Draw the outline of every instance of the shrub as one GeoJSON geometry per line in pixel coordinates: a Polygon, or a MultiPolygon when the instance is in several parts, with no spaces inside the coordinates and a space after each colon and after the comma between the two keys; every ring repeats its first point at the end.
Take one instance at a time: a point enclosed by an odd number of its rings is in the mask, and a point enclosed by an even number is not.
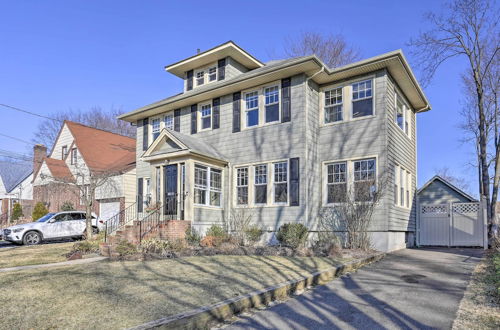
{"type": "Polygon", "coordinates": [[[283,245],[290,247],[294,249],[298,248],[299,246],[303,246],[306,241],[308,232],[308,228],[302,224],[298,223],[286,223],[281,226],[278,230],[277,236],[277,240],[283,245]]]}
{"type": "Polygon", "coordinates": [[[72,247],[72,253],[79,252],[83,254],[95,253],[99,252],[99,241],[95,240],[85,240],[75,243],[72,247]]]}
{"type": "Polygon", "coordinates": [[[60,210],[63,211],[73,211],[75,210],[73,205],[70,201],[66,201],[61,205],[60,210]]]}
{"type": "Polygon", "coordinates": [[[184,239],[176,239],[172,241],[171,241],[169,245],[170,249],[174,251],[181,251],[187,248],[188,246],[187,241],[184,239]]]}
{"type": "Polygon", "coordinates": [[[44,204],[41,202],[36,203],[36,204],[32,213],[32,218],[34,222],[48,213],[48,211],[44,204]]]}
{"type": "Polygon", "coordinates": [[[140,248],[139,248],[141,252],[146,253],[159,254],[163,254],[165,251],[170,249],[170,245],[168,241],[164,240],[154,239],[146,239],[141,242],[140,248]]]}
{"type": "Polygon", "coordinates": [[[227,237],[227,233],[226,232],[221,226],[217,225],[213,225],[207,230],[206,235],[206,236],[210,236],[217,237],[225,238],[227,237]]]}
{"type": "Polygon", "coordinates": [[[137,247],[133,244],[125,240],[121,240],[117,245],[115,249],[116,252],[121,256],[131,255],[137,253],[137,247]]]}
{"type": "Polygon", "coordinates": [[[254,244],[260,240],[264,232],[261,228],[255,225],[252,225],[245,229],[244,234],[245,232],[245,238],[249,243],[254,244]]]}
{"type": "Polygon", "coordinates": [[[13,207],[12,216],[11,215],[12,220],[18,220],[19,218],[23,216],[22,207],[19,203],[15,203],[13,207]]]}
{"type": "Polygon", "coordinates": [[[203,247],[217,247],[221,245],[225,240],[225,237],[215,236],[208,235],[201,239],[200,244],[203,247]]]}
{"type": "Polygon", "coordinates": [[[191,227],[189,227],[186,229],[185,236],[186,240],[188,244],[193,245],[199,245],[200,241],[201,241],[201,237],[196,230],[191,227]]]}

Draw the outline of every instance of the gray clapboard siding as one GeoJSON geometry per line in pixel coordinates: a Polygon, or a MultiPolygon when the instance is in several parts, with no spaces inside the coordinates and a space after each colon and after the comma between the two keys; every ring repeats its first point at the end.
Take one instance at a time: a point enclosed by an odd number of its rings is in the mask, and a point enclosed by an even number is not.
{"type": "Polygon", "coordinates": [[[230,79],[235,77],[242,73],[246,72],[249,70],[247,68],[242,65],[234,59],[230,57],[226,57],[226,75],[225,80],[230,79]]]}
{"type": "Polygon", "coordinates": [[[462,202],[464,203],[471,202],[471,200],[460,194],[451,188],[447,185],[438,180],[434,180],[433,182],[419,192],[418,196],[420,205],[435,205],[444,204],[452,202],[462,202]]]}

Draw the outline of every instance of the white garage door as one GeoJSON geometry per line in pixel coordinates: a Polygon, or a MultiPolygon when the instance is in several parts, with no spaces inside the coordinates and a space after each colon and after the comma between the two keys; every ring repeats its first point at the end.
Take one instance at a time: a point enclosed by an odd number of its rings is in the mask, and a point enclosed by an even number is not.
{"type": "Polygon", "coordinates": [[[120,211],[120,202],[100,202],[100,219],[106,221],[110,218],[119,213],[120,211]]]}
{"type": "Polygon", "coordinates": [[[420,234],[419,239],[420,245],[437,246],[483,246],[484,226],[481,220],[480,215],[479,203],[451,203],[453,204],[429,205],[422,205],[420,209],[420,234]]]}

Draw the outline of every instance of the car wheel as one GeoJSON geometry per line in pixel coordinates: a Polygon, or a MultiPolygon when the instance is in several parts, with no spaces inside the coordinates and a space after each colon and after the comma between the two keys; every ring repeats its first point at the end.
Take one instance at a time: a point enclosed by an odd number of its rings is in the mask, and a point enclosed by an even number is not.
{"type": "Polygon", "coordinates": [[[42,239],[41,234],[35,231],[31,231],[27,233],[26,233],[23,238],[23,244],[28,245],[36,245],[41,243],[42,239]]]}

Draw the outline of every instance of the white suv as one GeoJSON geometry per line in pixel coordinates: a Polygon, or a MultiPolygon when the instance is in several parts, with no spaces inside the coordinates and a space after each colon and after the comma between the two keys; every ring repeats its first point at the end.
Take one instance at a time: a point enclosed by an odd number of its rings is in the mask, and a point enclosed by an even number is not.
{"type": "MultiPolygon", "coordinates": [[[[41,243],[42,241],[66,238],[81,238],[84,234],[86,227],[86,213],[81,211],[66,211],[68,212],[49,213],[39,219],[35,222],[12,226],[3,230],[3,239],[7,241],[29,245],[33,245],[41,243]]],[[[92,214],[92,224],[95,234],[103,227],[103,223],[99,220],[95,214],[92,214]]]]}

